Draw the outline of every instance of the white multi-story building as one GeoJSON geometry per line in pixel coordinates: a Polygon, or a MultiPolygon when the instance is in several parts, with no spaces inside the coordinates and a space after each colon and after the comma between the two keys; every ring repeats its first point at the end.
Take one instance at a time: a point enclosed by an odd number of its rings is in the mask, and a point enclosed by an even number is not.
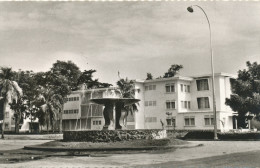
{"type": "MultiPolygon", "coordinates": [[[[132,129],[161,129],[163,125],[167,129],[185,129],[189,130],[194,129],[205,129],[212,130],[214,126],[213,112],[211,75],[200,75],[202,76],[186,77],[178,76],[171,78],[162,78],[151,80],[135,80],[136,94],[136,98],[141,100],[138,104],[138,112],[135,113],[133,117],[129,114],[127,121],[127,128],[132,129]]],[[[103,114],[103,106],[94,104],[89,101],[92,98],[102,98],[107,89],[91,89],[93,90],[75,91],[68,98],[68,100],[64,107],[63,122],[63,130],[86,130],[84,129],[98,130],[102,129],[104,124],[103,114]]],[[[217,119],[217,128],[222,131],[233,129],[233,112],[229,106],[225,105],[225,99],[230,97],[231,93],[231,88],[230,79],[232,79],[236,76],[224,73],[215,73],[215,90],[217,119]]]]}
{"type": "MultiPolygon", "coordinates": [[[[213,109],[213,105],[211,75],[200,75],[202,76],[186,77],[178,76],[170,78],[162,78],[151,80],[137,80],[135,85],[140,91],[136,93],[136,98],[140,99],[139,108],[138,112],[135,113],[135,129],[155,129],[164,127],[168,129],[214,129],[213,109]]],[[[230,97],[231,93],[231,88],[230,79],[234,78],[234,76],[226,73],[215,73],[215,91],[216,103],[217,125],[218,130],[224,131],[233,129],[233,112],[229,106],[225,105],[225,99],[230,97]]]]}

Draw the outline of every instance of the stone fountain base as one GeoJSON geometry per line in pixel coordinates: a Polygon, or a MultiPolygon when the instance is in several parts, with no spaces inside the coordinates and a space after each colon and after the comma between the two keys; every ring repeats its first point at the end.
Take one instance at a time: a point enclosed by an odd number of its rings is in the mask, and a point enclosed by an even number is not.
{"type": "Polygon", "coordinates": [[[86,131],[64,131],[63,136],[63,140],[66,141],[86,142],[106,142],[125,141],[139,139],[160,139],[167,138],[166,130],[154,129],[152,130],[105,130],[97,131],[92,130],[86,131]]]}

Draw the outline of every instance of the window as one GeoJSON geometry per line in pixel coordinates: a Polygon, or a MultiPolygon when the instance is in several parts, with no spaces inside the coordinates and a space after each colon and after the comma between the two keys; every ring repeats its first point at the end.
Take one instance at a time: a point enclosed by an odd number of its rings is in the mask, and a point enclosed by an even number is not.
{"type": "Polygon", "coordinates": [[[68,97],[70,98],[65,98],[66,101],[79,101],[79,97],[68,97]]]}
{"type": "Polygon", "coordinates": [[[145,122],[157,122],[157,117],[146,117],[145,120],[145,122]]]}
{"type": "Polygon", "coordinates": [[[93,120],[93,125],[101,125],[101,120],[95,120],[94,122],[93,120]]]}
{"type": "Polygon", "coordinates": [[[167,126],[171,126],[172,122],[171,123],[171,119],[166,119],[166,122],[167,126]]]}
{"type": "Polygon", "coordinates": [[[187,116],[184,118],[185,126],[195,126],[195,117],[193,116],[187,116]]]}
{"type": "Polygon", "coordinates": [[[156,90],[156,85],[149,85],[145,86],[145,91],[152,90],[156,90]]]}
{"type": "Polygon", "coordinates": [[[166,93],[168,93],[175,92],[175,88],[174,83],[170,83],[172,84],[167,84],[165,85],[166,93]]]}
{"type": "Polygon", "coordinates": [[[198,80],[196,81],[197,85],[197,90],[200,91],[205,90],[209,90],[208,81],[208,79],[200,79],[202,80],[198,80]]]}
{"type": "Polygon", "coordinates": [[[181,101],[181,104],[182,108],[189,109],[190,109],[190,101],[181,101]]]}
{"type": "Polygon", "coordinates": [[[167,101],[166,104],[166,109],[175,109],[175,101],[167,101]]]}
{"type": "Polygon", "coordinates": [[[156,101],[145,101],[145,106],[156,106],[156,101]]]}
{"type": "Polygon", "coordinates": [[[205,115],[204,117],[205,125],[207,126],[214,125],[214,120],[213,115],[205,115]]]}
{"type": "Polygon", "coordinates": [[[77,109],[72,109],[70,110],[64,110],[64,114],[72,114],[75,113],[73,114],[79,113],[79,110],[77,109]]]}
{"type": "Polygon", "coordinates": [[[180,85],[181,87],[181,92],[190,92],[190,85],[186,85],[182,84],[180,85]]]}
{"type": "Polygon", "coordinates": [[[167,118],[166,121],[167,126],[174,126],[175,128],[176,125],[175,118],[167,118]]]}
{"type": "Polygon", "coordinates": [[[197,98],[198,108],[201,109],[210,108],[209,102],[209,98],[207,97],[200,97],[202,98],[197,98]]]}

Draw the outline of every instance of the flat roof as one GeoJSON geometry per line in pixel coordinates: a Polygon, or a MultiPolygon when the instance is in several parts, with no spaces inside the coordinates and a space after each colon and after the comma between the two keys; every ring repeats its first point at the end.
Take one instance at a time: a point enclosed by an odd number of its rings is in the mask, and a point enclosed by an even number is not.
{"type": "MultiPolygon", "coordinates": [[[[210,74],[206,74],[202,75],[197,75],[188,77],[182,76],[176,75],[178,76],[166,78],[158,78],[150,80],[146,80],[138,79],[134,81],[137,83],[149,83],[154,82],[167,81],[178,80],[191,81],[197,78],[207,78],[213,76],[210,74]]],[[[221,76],[235,78],[238,76],[232,74],[221,72],[219,73],[214,73],[214,76],[221,76]]]]}

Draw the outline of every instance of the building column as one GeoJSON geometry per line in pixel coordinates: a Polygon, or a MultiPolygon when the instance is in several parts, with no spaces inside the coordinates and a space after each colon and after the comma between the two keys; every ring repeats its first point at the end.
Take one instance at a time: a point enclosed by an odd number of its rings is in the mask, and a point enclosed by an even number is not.
{"type": "Polygon", "coordinates": [[[236,125],[235,129],[239,129],[237,127],[237,118],[235,118],[235,127],[236,125]]]}

